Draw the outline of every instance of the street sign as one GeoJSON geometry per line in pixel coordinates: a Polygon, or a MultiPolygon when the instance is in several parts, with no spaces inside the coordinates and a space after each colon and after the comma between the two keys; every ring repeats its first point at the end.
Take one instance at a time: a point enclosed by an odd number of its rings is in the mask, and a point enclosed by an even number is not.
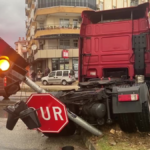
{"type": "Polygon", "coordinates": [[[29,107],[31,107],[35,109],[40,109],[37,112],[39,120],[41,124],[41,127],[38,129],[42,132],[49,133],[58,133],[67,125],[68,121],[67,111],[65,105],[58,100],[50,94],[32,94],[27,101],[28,108],[29,107]]]}
{"type": "Polygon", "coordinates": [[[62,57],[64,58],[68,58],[69,57],[69,53],[68,50],[63,50],[62,53],[62,57]]]}

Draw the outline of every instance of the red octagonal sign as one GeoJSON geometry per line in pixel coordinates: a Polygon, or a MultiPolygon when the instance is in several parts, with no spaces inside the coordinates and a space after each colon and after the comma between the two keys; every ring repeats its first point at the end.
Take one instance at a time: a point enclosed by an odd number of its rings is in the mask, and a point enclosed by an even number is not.
{"type": "Polygon", "coordinates": [[[66,108],[64,104],[63,104],[58,100],[50,94],[32,94],[27,101],[28,108],[29,107],[31,107],[35,109],[40,109],[37,111],[39,120],[40,120],[41,126],[39,129],[41,132],[52,133],[59,133],[65,126],[68,122],[68,118],[66,108]]]}

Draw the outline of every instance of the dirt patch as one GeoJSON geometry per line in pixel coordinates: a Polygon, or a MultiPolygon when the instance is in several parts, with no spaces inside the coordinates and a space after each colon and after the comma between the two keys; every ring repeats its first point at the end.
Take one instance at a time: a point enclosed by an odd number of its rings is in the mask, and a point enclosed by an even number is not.
{"type": "Polygon", "coordinates": [[[112,127],[108,126],[104,128],[101,129],[104,134],[104,137],[100,138],[92,136],[91,139],[96,146],[97,150],[150,150],[150,133],[142,133],[138,132],[134,133],[125,133],[117,126],[119,125],[113,125],[112,127]]]}

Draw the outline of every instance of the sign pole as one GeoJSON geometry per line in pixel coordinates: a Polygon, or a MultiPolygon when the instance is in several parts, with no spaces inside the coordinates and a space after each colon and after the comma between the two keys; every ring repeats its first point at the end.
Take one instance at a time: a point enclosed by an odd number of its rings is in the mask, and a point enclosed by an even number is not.
{"type": "MultiPolygon", "coordinates": [[[[91,125],[78,116],[67,109],[68,118],[77,124],[93,134],[97,136],[103,136],[102,132],[91,125]]],[[[38,93],[48,93],[47,91],[41,88],[37,85],[31,80],[27,77],[26,77],[24,81],[24,83],[25,83],[35,91],[38,93]]]]}

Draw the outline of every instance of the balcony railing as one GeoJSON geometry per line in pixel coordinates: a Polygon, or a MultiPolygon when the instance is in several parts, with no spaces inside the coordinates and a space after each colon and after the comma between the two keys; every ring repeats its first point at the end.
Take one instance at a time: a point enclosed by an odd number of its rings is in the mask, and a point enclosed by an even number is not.
{"type": "Polygon", "coordinates": [[[58,24],[60,25],[56,24],[49,24],[42,27],[40,27],[38,26],[36,30],[36,31],[39,30],[43,30],[56,29],[80,29],[80,24],[70,24],[62,25],[58,24]]]}
{"type": "Polygon", "coordinates": [[[34,52],[34,56],[40,49],[40,51],[45,50],[56,50],[69,49],[78,49],[78,47],[67,46],[63,46],[59,45],[61,46],[44,46],[43,48],[35,50],[34,52]]]}
{"type": "Polygon", "coordinates": [[[47,0],[46,2],[43,0],[38,0],[38,8],[52,7],[59,6],[71,6],[84,7],[88,7],[94,9],[96,9],[96,0],[69,0],[71,1],[67,0],[47,0]]]}
{"type": "Polygon", "coordinates": [[[77,49],[78,47],[67,46],[63,46],[59,45],[60,46],[44,46],[43,49],[46,50],[60,49],[77,49]]]}

